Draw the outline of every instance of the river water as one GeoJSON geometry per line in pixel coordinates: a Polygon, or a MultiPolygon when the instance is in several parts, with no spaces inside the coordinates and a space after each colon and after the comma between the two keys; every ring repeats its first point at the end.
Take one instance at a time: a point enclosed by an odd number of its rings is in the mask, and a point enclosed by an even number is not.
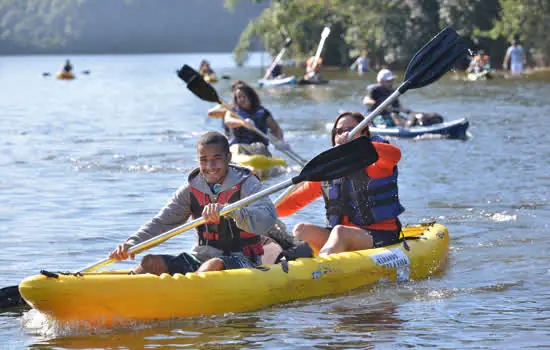
{"type": "MultiPolygon", "coordinates": [[[[497,80],[473,83],[444,78],[441,82],[405,93],[401,102],[415,110],[434,110],[449,120],[466,117],[471,121],[471,138],[465,141],[433,139],[392,140],[403,152],[400,168],[400,196],[407,211],[401,216],[404,225],[437,220],[448,228],[451,237],[450,260],[445,272],[426,280],[374,285],[340,295],[274,306],[253,312],[146,323],[124,328],[84,330],[57,326],[32,310],[0,311],[0,348],[80,349],[101,348],[308,348],[524,348],[550,347],[550,228],[550,191],[548,127],[550,79],[497,80]]],[[[55,73],[65,56],[0,57],[0,287],[12,285],[42,269],[74,271],[100,259],[155,214],[196,165],[194,144],[205,130],[220,130],[219,121],[205,117],[210,104],[193,96],[174,73],[184,63],[197,66],[202,55],[125,55],[117,56],[73,56],[76,74],[88,68],[92,73],[68,82],[41,76],[44,71],[55,73]]],[[[331,76],[331,85],[260,90],[261,102],[270,109],[285,131],[286,138],[299,154],[308,159],[330,146],[327,129],[340,110],[359,110],[366,85],[375,82],[374,72],[360,79],[349,73],[331,76]]],[[[229,54],[208,56],[217,72],[254,83],[260,74],[258,56],[249,68],[234,68],[229,54]]],[[[323,204],[318,200],[284,222],[290,227],[304,221],[323,224],[323,204]]],[[[193,234],[182,234],[150,252],[175,253],[192,245],[193,234]]],[[[229,101],[229,79],[215,84],[221,96],[229,101]]],[[[266,181],[268,185],[280,182],[296,172],[266,181]]],[[[122,262],[114,267],[125,268],[133,265],[122,262]]]]}

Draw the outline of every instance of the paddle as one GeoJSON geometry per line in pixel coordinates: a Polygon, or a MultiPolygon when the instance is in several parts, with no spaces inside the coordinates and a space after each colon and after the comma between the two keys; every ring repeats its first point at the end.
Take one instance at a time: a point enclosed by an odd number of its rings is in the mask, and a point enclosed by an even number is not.
{"type": "MultiPolygon", "coordinates": [[[[416,53],[409,64],[405,75],[406,81],[377,108],[366,116],[364,120],[353,129],[348,135],[348,139],[350,139],[359,132],[375,117],[387,106],[409,89],[419,88],[427,85],[437,80],[446,73],[459,58],[463,54],[467,53],[467,49],[461,38],[453,28],[445,28],[416,53]]],[[[297,185],[289,188],[280,195],[274,202],[276,207],[295,190],[301,185],[297,185]]]]}
{"type": "MultiPolygon", "coordinates": [[[[311,181],[315,182],[328,181],[339,178],[372,164],[378,160],[378,155],[371,141],[365,137],[360,137],[352,141],[322,152],[305,165],[299,175],[249,196],[225,207],[219,214],[223,216],[289,186],[298,184],[305,181],[311,181]]],[[[138,254],[163,242],[181,233],[196,227],[205,223],[205,219],[201,217],[134,246],[128,250],[128,254],[138,254]]],[[[0,289],[0,309],[25,304],[19,293],[17,285],[0,289]]],[[[116,261],[107,258],[101,260],[78,271],[77,273],[91,272],[116,261]]]]}
{"type": "Polygon", "coordinates": [[[321,39],[317,49],[311,72],[310,71],[309,76],[311,79],[315,74],[315,70],[317,66],[325,41],[329,35],[330,33],[330,28],[325,26],[321,34],[321,39]]]}
{"type": "Polygon", "coordinates": [[[447,27],[439,33],[418,51],[409,63],[405,73],[405,81],[373,111],[366,116],[364,120],[351,131],[348,135],[348,139],[352,138],[364,128],[372,119],[378,115],[389,105],[408,90],[420,88],[435,82],[451,69],[453,65],[461,56],[465,55],[468,51],[466,46],[462,39],[453,28],[447,27]]]}
{"type": "Polygon", "coordinates": [[[267,79],[270,75],[272,71],[277,64],[281,60],[290,44],[291,44],[292,40],[291,38],[287,38],[284,43],[283,47],[270,66],[266,72],[263,78],[263,79],[267,79]]]}
{"type": "MultiPolygon", "coordinates": [[[[178,76],[187,83],[187,88],[197,96],[203,100],[220,104],[232,115],[236,118],[242,121],[244,119],[230,109],[232,108],[224,101],[220,98],[215,89],[200,76],[200,74],[187,65],[184,65],[178,72],[178,76]]],[[[307,162],[292,150],[280,149],[277,144],[281,141],[272,135],[267,135],[263,132],[255,127],[246,126],[250,129],[267,140],[271,141],[274,146],[293,160],[302,166],[307,162]]]]}

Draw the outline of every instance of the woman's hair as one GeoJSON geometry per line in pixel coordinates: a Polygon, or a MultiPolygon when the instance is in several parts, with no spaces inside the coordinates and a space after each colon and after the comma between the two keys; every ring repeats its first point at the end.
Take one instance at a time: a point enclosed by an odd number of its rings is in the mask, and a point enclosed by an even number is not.
{"type": "MultiPolygon", "coordinates": [[[[340,113],[335,120],[330,134],[331,136],[331,142],[333,147],[335,144],[335,136],[334,131],[340,119],[344,118],[345,117],[350,117],[354,119],[358,124],[362,122],[364,120],[364,116],[361,113],[357,112],[356,112],[347,111],[340,113]]],[[[362,135],[365,135],[370,137],[370,132],[368,126],[367,126],[362,130],[362,135]]]]}
{"type": "Polygon", "coordinates": [[[241,80],[236,80],[231,83],[230,88],[232,92],[238,87],[242,85],[248,85],[245,81],[241,80]]]}
{"type": "Polygon", "coordinates": [[[255,111],[260,107],[261,103],[259,97],[252,87],[246,84],[239,84],[234,87],[233,91],[233,95],[232,102],[233,106],[236,107],[238,106],[236,95],[237,90],[240,90],[247,96],[251,103],[251,111],[255,111]]]}

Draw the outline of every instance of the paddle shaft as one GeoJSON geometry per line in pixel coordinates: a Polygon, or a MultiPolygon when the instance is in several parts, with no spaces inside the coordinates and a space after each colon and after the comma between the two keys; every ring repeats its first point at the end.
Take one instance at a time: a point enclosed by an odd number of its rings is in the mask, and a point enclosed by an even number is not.
{"type": "Polygon", "coordinates": [[[302,182],[288,188],[279,195],[273,203],[276,209],[281,203],[284,200],[291,194],[296,190],[302,186],[303,186],[304,183],[302,182]]]}
{"type": "Polygon", "coordinates": [[[274,60],[266,72],[266,73],[263,78],[263,79],[267,79],[271,73],[274,68],[282,58],[284,55],[286,51],[287,47],[285,46],[284,46],[274,60]]]}
{"type": "Polygon", "coordinates": [[[315,74],[315,70],[323,48],[325,42],[330,32],[326,26],[323,31],[321,36],[321,40],[317,49],[311,72],[310,73],[311,77],[315,74]]]}
{"type": "MultiPolygon", "coordinates": [[[[302,167],[308,162],[302,158],[292,150],[280,150],[284,153],[302,167]]],[[[281,141],[272,135],[268,135],[263,132],[255,127],[245,126],[255,132],[262,137],[267,140],[274,144],[281,141]]],[[[244,122],[244,119],[236,113],[232,111],[231,107],[227,103],[221,99],[219,99],[219,103],[233,116],[238,119],[244,122]]]]}
{"type": "Polygon", "coordinates": [[[401,95],[407,90],[401,92],[403,86],[407,86],[405,85],[409,82],[405,82],[396,90],[389,96],[374,110],[367,115],[362,122],[357,125],[352,131],[350,131],[347,138],[350,140],[357,134],[361,132],[370,121],[381,113],[386,107],[392,103],[401,95]]]}
{"type": "MultiPolygon", "coordinates": [[[[131,247],[128,251],[128,254],[136,254],[153,247],[181,233],[197,227],[206,223],[204,218],[200,217],[155,237],[131,247]]],[[[224,216],[240,208],[289,186],[290,186],[296,181],[294,177],[285,181],[255,193],[247,197],[225,207],[220,211],[219,215],[224,216]]],[[[91,272],[110,264],[116,261],[116,260],[105,258],[78,271],[80,273],[91,272]]]]}

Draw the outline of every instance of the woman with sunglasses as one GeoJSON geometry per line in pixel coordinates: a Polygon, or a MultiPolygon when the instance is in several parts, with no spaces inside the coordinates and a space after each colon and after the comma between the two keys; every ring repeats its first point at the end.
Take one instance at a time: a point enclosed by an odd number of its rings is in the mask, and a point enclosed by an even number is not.
{"type": "MultiPolygon", "coordinates": [[[[323,195],[326,209],[327,226],[323,227],[307,223],[299,223],[293,230],[293,236],[309,243],[315,251],[322,255],[381,247],[393,244],[400,240],[401,225],[398,217],[404,210],[399,201],[397,185],[397,164],[401,157],[401,150],[377,135],[371,138],[379,157],[377,162],[348,176],[329,182],[307,182],[281,202],[277,208],[279,217],[291,215],[317,198],[323,195]]],[[[361,113],[343,112],[336,118],[331,135],[332,146],[336,146],[347,142],[348,133],[364,119],[361,113]]],[[[367,126],[361,134],[371,137],[367,126]]]]}

